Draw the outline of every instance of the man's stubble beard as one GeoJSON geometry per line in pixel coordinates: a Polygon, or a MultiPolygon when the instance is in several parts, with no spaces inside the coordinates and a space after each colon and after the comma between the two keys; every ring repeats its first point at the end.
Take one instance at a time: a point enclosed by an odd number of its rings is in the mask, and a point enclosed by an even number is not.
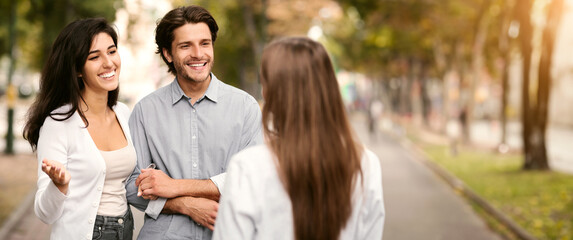
{"type": "Polygon", "coordinates": [[[210,77],[214,64],[214,60],[212,58],[209,63],[207,63],[208,69],[209,67],[208,72],[205,78],[201,79],[196,79],[191,77],[186,70],[184,64],[174,64],[176,69],[177,73],[181,73],[180,75],[182,79],[180,79],[188,82],[192,82],[199,83],[207,81],[210,77]]]}

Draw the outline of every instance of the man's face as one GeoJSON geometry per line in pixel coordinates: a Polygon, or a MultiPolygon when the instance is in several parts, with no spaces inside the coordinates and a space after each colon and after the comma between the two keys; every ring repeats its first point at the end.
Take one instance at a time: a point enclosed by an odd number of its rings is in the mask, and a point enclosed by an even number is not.
{"type": "Polygon", "coordinates": [[[166,49],[163,49],[163,53],[169,62],[173,62],[176,72],[177,77],[179,80],[195,82],[203,82],[209,79],[214,61],[213,43],[211,39],[211,33],[207,23],[188,23],[174,30],[174,39],[172,43],[172,49],[170,54],[166,49]]]}

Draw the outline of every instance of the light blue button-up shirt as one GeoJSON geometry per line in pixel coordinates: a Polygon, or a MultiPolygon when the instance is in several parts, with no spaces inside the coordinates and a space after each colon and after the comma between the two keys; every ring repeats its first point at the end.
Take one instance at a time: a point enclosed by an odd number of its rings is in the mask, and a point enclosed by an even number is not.
{"type": "Polygon", "coordinates": [[[212,231],[196,224],[189,216],[173,214],[160,214],[167,199],[149,201],[137,196],[135,181],[141,170],[153,162],[161,170],[174,179],[211,179],[222,193],[228,161],[233,155],[243,149],[263,142],[261,112],[258,104],[254,98],[245,92],[222,82],[211,73],[211,81],[205,94],[192,105],[189,97],[184,94],[176,79],[170,84],[148,95],[135,105],[129,121],[133,141],[137,154],[137,166],[126,185],[129,203],[146,213],[145,222],[139,234],[139,239],[211,239],[212,231]]]}

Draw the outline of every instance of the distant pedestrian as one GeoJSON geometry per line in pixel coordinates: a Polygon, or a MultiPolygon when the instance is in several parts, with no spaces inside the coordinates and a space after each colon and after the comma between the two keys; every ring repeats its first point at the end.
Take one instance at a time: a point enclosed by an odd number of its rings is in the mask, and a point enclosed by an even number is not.
{"type": "Polygon", "coordinates": [[[373,99],[370,103],[368,111],[368,115],[369,117],[368,121],[369,127],[370,139],[374,141],[377,140],[378,131],[379,123],[380,118],[383,112],[383,105],[381,101],[377,99],[373,99]]]}
{"type": "Polygon", "coordinates": [[[235,155],[230,161],[226,185],[221,199],[219,213],[215,227],[214,239],[382,239],[385,215],[382,191],[382,180],[380,163],[376,155],[362,146],[354,136],[344,108],[335,74],[329,57],[322,45],[307,38],[287,38],[272,43],[265,48],[262,58],[261,81],[265,103],[263,109],[263,124],[266,144],[246,149],[235,155]]]}
{"type": "Polygon", "coordinates": [[[40,79],[40,91],[29,110],[23,134],[37,153],[38,165],[38,180],[34,206],[36,215],[45,223],[51,224],[51,239],[116,239],[131,240],[133,231],[133,218],[126,200],[125,181],[132,172],[136,162],[136,154],[130,136],[128,123],[129,111],[128,107],[118,101],[121,61],[117,48],[117,34],[104,18],[91,18],[72,22],[66,26],[55,40],[40,79]]]}

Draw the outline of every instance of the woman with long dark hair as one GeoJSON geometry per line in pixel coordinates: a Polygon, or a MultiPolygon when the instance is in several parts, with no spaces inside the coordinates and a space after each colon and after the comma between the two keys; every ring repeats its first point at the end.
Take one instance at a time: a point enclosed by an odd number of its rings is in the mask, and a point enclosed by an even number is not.
{"type": "Polygon", "coordinates": [[[234,156],[230,163],[226,182],[215,227],[215,239],[381,239],[385,214],[383,205],[381,170],[379,160],[372,152],[365,149],[354,136],[345,111],[333,67],[326,51],[321,44],[307,38],[297,37],[275,41],[266,47],[262,56],[261,81],[265,103],[263,107],[263,122],[266,144],[247,149],[234,156]]]}
{"type": "Polygon", "coordinates": [[[23,134],[37,154],[39,164],[38,171],[37,191],[34,204],[36,215],[44,222],[52,225],[51,239],[132,239],[133,227],[133,219],[126,199],[125,181],[133,170],[136,162],[136,155],[129,133],[128,125],[129,109],[125,104],[118,102],[119,80],[121,61],[117,48],[117,33],[104,18],[91,18],[72,22],[64,28],[54,42],[40,78],[40,90],[28,112],[23,134]]]}

